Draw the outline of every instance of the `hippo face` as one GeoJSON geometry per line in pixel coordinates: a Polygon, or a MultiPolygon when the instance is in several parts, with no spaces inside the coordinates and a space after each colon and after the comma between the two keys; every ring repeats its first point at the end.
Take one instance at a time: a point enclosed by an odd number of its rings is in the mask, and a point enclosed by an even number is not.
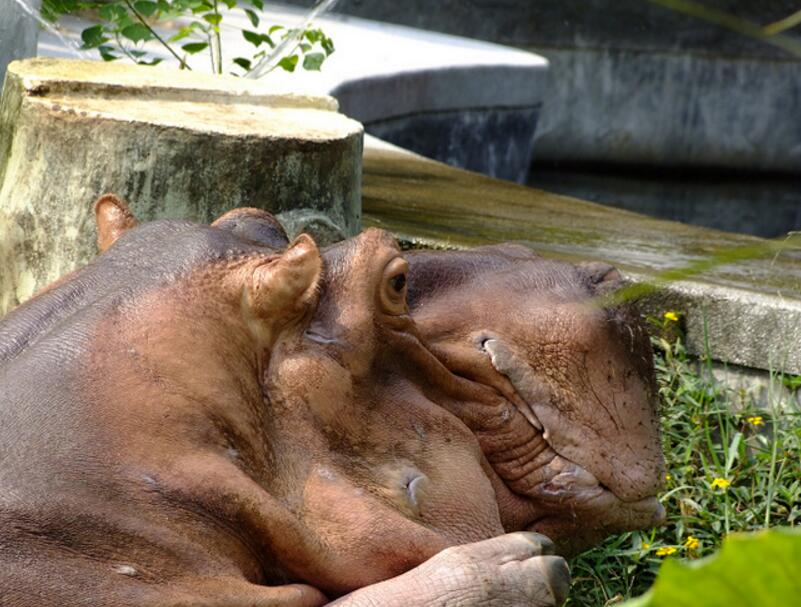
{"type": "Polygon", "coordinates": [[[656,407],[651,348],[645,331],[630,308],[602,308],[597,297],[619,286],[619,273],[605,264],[574,265],[540,258],[524,247],[504,245],[463,252],[410,253],[410,305],[421,334],[452,372],[494,389],[495,397],[470,408],[456,403],[452,409],[477,435],[485,454],[507,489],[498,492],[502,518],[507,529],[532,529],[551,536],[563,553],[570,554],[590,546],[610,533],[659,525],[665,514],[655,497],[664,476],[656,407]]]}
{"type": "MultiPolygon", "coordinates": [[[[406,304],[406,264],[390,236],[373,229],[321,255],[311,239],[303,235],[291,244],[271,216],[251,209],[231,212],[209,227],[178,221],[160,221],[138,226],[122,202],[104,197],[97,205],[101,247],[109,249],[90,265],[52,287],[5,318],[0,331],[0,445],[6,445],[0,477],[0,542],[9,547],[0,556],[0,590],[41,597],[40,605],[71,604],[86,591],[104,597],[105,605],[194,604],[194,592],[251,597],[255,586],[306,583],[332,596],[405,572],[448,546],[503,534],[490,468],[473,433],[438,403],[457,398],[464,387],[421,342],[406,304]]],[[[297,604],[319,604],[321,596],[296,585],[297,604]]]]}

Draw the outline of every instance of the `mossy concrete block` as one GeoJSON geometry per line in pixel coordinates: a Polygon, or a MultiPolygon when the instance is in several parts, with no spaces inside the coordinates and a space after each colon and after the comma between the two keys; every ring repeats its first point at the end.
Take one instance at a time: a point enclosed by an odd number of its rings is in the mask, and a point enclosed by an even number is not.
{"type": "Polygon", "coordinates": [[[32,295],[39,288],[88,261],[96,254],[92,203],[99,194],[110,191],[127,198],[139,219],[180,218],[209,222],[232,207],[252,206],[278,213],[301,210],[322,216],[328,232],[345,236],[359,232],[362,141],[362,125],[336,112],[336,103],[332,98],[264,93],[255,82],[164,69],[89,62],[36,59],[10,64],[0,107],[0,315],[32,295]]]}
{"type": "Polygon", "coordinates": [[[391,230],[401,239],[427,246],[458,248],[508,241],[520,242],[544,255],[576,260],[595,259],[611,262],[633,281],[658,284],[658,290],[643,302],[647,312],[660,315],[667,310],[682,311],[689,350],[696,355],[709,352],[716,361],[801,375],[801,249],[779,251],[777,243],[746,235],[727,233],[653,218],[626,211],[489,178],[435,162],[367,136],[365,148],[363,198],[365,224],[391,230]]]}

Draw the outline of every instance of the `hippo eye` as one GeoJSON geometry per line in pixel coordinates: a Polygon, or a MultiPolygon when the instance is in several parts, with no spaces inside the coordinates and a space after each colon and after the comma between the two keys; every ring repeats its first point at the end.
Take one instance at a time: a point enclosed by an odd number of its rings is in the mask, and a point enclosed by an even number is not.
{"type": "Polygon", "coordinates": [[[390,279],[390,283],[393,289],[398,293],[402,293],[406,285],[406,276],[404,272],[403,274],[399,274],[390,279]]]}
{"type": "Polygon", "coordinates": [[[403,258],[397,257],[389,262],[385,268],[379,294],[382,306],[385,312],[394,315],[402,315],[408,313],[406,301],[407,281],[408,264],[403,258]]]}

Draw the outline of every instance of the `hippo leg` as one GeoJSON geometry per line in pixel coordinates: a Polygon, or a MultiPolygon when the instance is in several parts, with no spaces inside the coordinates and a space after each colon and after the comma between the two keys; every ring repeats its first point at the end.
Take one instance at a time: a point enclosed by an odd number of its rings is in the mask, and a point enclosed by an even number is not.
{"type": "Polygon", "coordinates": [[[380,605],[386,607],[468,607],[476,605],[506,607],[521,605],[533,607],[559,607],[565,600],[569,586],[569,570],[562,557],[552,556],[553,543],[541,534],[517,532],[474,543],[447,548],[416,568],[395,578],[356,591],[331,604],[337,607],[356,607],[380,605]]]}

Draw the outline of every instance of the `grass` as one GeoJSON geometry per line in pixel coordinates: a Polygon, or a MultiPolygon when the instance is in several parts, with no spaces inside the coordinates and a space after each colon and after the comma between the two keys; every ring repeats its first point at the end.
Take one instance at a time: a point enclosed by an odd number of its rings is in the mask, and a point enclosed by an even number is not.
{"type": "Polygon", "coordinates": [[[715,380],[709,360],[692,360],[683,347],[676,315],[670,312],[663,319],[651,320],[657,330],[654,338],[655,360],[661,405],[663,443],[668,473],[661,500],[667,511],[667,525],[656,530],[619,535],[576,558],[571,564],[573,584],[567,605],[594,607],[612,605],[645,592],[652,584],[661,563],[666,557],[694,559],[713,553],[728,533],[754,530],[777,525],[794,525],[801,522],[801,409],[791,394],[801,388],[801,378],[792,376],[773,376],[766,406],[759,407],[753,392],[728,388],[715,380]]]}

